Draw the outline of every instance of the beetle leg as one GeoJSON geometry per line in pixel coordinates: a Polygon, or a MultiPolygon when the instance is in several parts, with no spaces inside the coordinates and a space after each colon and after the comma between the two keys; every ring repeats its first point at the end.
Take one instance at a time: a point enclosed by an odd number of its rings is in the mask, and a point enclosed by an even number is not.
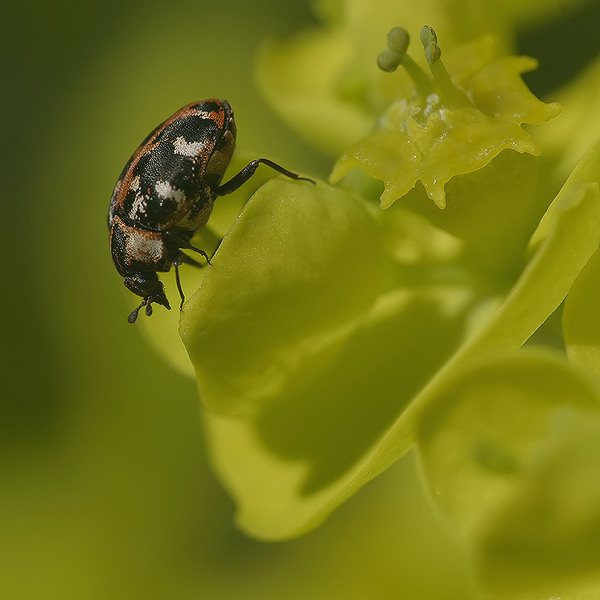
{"type": "MultiPolygon", "coordinates": [[[[183,264],[188,264],[194,266],[198,268],[203,268],[207,265],[204,263],[199,262],[186,254],[182,252],[181,251],[178,261],[180,265],[183,264]]],[[[207,264],[211,264],[209,260],[207,264]]]]}
{"type": "MultiPolygon", "coordinates": [[[[203,256],[206,260],[209,265],[211,264],[210,258],[206,252],[201,249],[190,244],[183,247],[190,250],[191,250],[203,256]]],[[[193,264],[199,265],[199,263],[198,263],[189,257],[185,257],[193,264]]],[[[189,262],[185,259],[182,259],[186,262],[189,262]]],[[[186,255],[182,253],[182,256],[186,256],[186,255]]]]}
{"type": "Polygon", "coordinates": [[[311,179],[303,177],[286,169],[280,165],[269,159],[264,158],[260,158],[252,161],[238,173],[225,183],[219,186],[216,191],[217,195],[225,195],[233,192],[246,182],[255,172],[258,167],[261,163],[292,179],[297,180],[309,181],[314,184],[315,182],[311,179]]]}
{"type": "Polygon", "coordinates": [[[180,306],[180,311],[182,310],[183,304],[185,300],[185,298],[182,287],[178,268],[180,263],[179,260],[173,263],[173,265],[175,269],[175,276],[177,289],[181,299],[180,306]]]}
{"type": "MultiPolygon", "coordinates": [[[[203,256],[209,264],[211,264],[209,255],[203,250],[192,245],[187,238],[179,233],[171,231],[166,231],[163,235],[169,239],[170,245],[179,250],[184,249],[190,250],[203,256]]],[[[177,260],[180,264],[184,262],[191,264],[200,265],[188,256],[180,252],[179,251],[177,260]]]]}
{"type": "MultiPolygon", "coordinates": [[[[193,265],[199,268],[203,268],[205,265],[196,261],[182,252],[180,252],[177,260],[172,263],[175,271],[176,286],[181,299],[180,306],[180,310],[182,309],[185,298],[182,287],[179,271],[179,266],[184,263],[193,265]]],[[[190,249],[196,250],[205,257],[209,264],[211,264],[208,257],[204,251],[191,247],[190,249]]],[[[137,309],[141,308],[141,306],[137,309]]]]}

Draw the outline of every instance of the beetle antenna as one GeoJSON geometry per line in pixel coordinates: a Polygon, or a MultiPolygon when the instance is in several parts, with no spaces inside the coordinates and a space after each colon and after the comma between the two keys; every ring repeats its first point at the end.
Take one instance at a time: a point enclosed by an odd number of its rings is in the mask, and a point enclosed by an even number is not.
{"type": "MultiPolygon", "coordinates": [[[[127,318],[128,322],[132,324],[136,322],[140,309],[147,304],[147,300],[145,298],[138,307],[133,310],[127,318]]],[[[146,312],[148,309],[147,307],[146,312]]]]}

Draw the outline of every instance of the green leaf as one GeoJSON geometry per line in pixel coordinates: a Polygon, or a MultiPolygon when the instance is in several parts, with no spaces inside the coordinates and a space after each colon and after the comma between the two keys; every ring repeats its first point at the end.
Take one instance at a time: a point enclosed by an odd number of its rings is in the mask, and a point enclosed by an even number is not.
{"type": "Polygon", "coordinates": [[[524,350],[510,355],[490,357],[455,373],[436,405],[420,422],[417,437],[421,465],[433,499],[452,530],[465,541],[474,558],[481,580],[489,589],[515,592],[534,591],[550,593],[576,580],[599,572],[597,557],[600,551],[600,397],[596,388],[560,356],[537,350],[524,350]]]}
{"type": "Polygon", "coordinates": [[[559,212],[563,210],[568,201],[564,197],[577,193],[581,194],[583,192],[574,192],[573,188],[587,184],[592,184],[592,188],[597,190],[597,187],[600,182],[600,138],[597,138],[593,144],[588,148],[572,170],[557,196],[555,200],[550,206],[543,220],[537,230],[531,241],[531,246],[535,248],[549,233],[549,231],[559,217],[559,212]]]}
{"type": "Polygon", "coordinates": [[[600,253],[596,252],[587,264],[574,284],[565,301],[562,323],[564,339],[569,359],[576,363],[586,367],[600,376],[600,308],[598,301],[600,294],[600,253]]]}
{"type": "Polygon", "coordinates": [[[384,284],[384,274],[389,262],[384,251],[380,228],[373,212],[364,204],[326,185],[276,179],[263,186],[251,199],[212,259],[212,265],[196,294],[188,300],[182,312],[180,332],[196,371],[203,403],[213,412],[225,415],[251,414],[277,399],[289,389],[305,385],[326,366],[349,331],[357,327],[367,309],[374,303],[384,284]]]}
{"type": "Polygon", "coordinates": [[[277,179],[262,187],[249,202],[217,252],[197,294],[183,307],[181,333],[196,371],[202,401],[208,410],[205,418],[212,461],[220,478],[236,500],[240,527],[255,536],[274,540],[297,535],[318,523],[353,490],[347,486],[355,468],[414,395],[456,348],[464,328],[463,318],[473,298],[466,286],[431,284],[389,290],[390,283],[398,278],[397,268],[384,247],[385,240],[376,209],[330,186],[277,179]]]}
{"type": "Polygon", "coordinates": [[[579,412],[559,417],[564,417],[540,451],[541,455],[522,485],[498,512],[492,516],[482,529],[478,543],[477,567],[486,586],[509,591],[527,589],[541,593],[583,583],[590,579],[598,581],[600,574],[598,559],[600,550],[600,418],[597,409],[594,413],[579,412]]]}
{"type": "Polygon", "coordinates": [[[563,189],[551,206],[552,213],[547,213],[540,223],[540,229],[548,227],[548,235],[543,241],[493,318],[465,349],[466,355],[477,356],[482,352],[517,349],[528,339],[565,298],[577,276],[598,247],[600,240],[600,204],[597,190],[594,186],[577,185],[563,189]],[[552,223],[546,223],[551,217],[552,223]]]}
{"type": "Polygon", "coordinates": [[[560,194],[544,223],[535,254],[508,295],[457,350],[474,297],[466,286],[406,286],[385,293],[384,281],[395,277],[383,249],[378,223],[365,206],[338,190],[277,179],[258,190],[224,241],[199,291],[185,306],[181,323],[182,336],[196,369],[201,395],[210,412],[206,419],[210,451],[219,477],[236,500],[238,525],[253,536],[279,540],[302,533],[320,523],[333,509],[410,449],[417,420],[435,409],[454,373],[485,355],[518,349],[561,303],[575,278],[598,245],[600,234],[600,206],[592,189],[580,185],[560,194]]]}
{"type": "MultiPolygon", "coordinates": [[[[600,292],[600,256],[598,251],[587,264],[574,284],[565,302],[563,314],[563,333],[568,355],[571,360],[588,368],[596,373],[600,373],[600,312],[598,308],[598,299],[600,292]]],[[[600,200],[599,186],[600,182],[600,138],[588,151],[578,166],[570,176],[567,185],[581,185],[581,182],[588,182],[600,200]]]]}
{"type": "Polygon", "coordinates": [[[326,370],[309,385],[287,390],[253,419],[227,418],[208,412],[205,419],[212,461],[221,480],[235,499],[238,525],[252,536],[273,540],[297,536],[316,526],[339,504],[377,474],[370,465],[365,472],[360,472],[377,443],[420,388],[448,357],[460,338],[469,295],[463,290],[454,297],[446,290],[430,290],[398,292],[384,297],[365,317],[361,326],[349,334],[326,370]]]}
{"type": "Polygon", "coordinates": [[[410,447],[415,422],[429,411],[436,411],[436,401],[445,393],[447,382],[457,370],[482,357],[519,349],[562,302],[580,271],[598,247],[600,240],[600,203],[595,189],[589,186],[577,185],[561,191],[540,225],[544,233],[535,253],[508,295],[501,301],[498,307],[429,382],[397,420],[382,439],[351,482],[353,486],[361,485],[391,464],[410,447]]]}

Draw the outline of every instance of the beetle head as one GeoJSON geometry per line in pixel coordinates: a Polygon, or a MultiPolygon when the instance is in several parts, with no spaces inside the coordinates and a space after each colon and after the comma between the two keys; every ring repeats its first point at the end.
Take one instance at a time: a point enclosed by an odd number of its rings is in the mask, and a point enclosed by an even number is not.
{"type": "Polygon", "coordinates": [[[145,273],[141,272],[130,275],[124,277],[124,283],[127,288],[139,296],[143,297],[141,304],[131,312],[128,318],[128,322],[133,323],[136,321],[139,312],[142,307],[146,307],[145,312],[148,317],[152,314],[152,303],[156,303],[161,305],[168,309],[171,308],[164,292],[163,284],[159,280],[155,272],[149,272],[145,273]]]}

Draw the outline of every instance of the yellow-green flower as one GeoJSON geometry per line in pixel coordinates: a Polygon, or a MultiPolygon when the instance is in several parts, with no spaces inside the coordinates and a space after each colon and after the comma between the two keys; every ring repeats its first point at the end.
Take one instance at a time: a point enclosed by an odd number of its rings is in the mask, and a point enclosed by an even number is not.
{"type": "MultiPolygon", "coordinates": [[[[230,3],[188,2],[166,44],[148,43],[148,33],[164,31],[174,6],[155,0],[126,4],[137,25],[114,15],[115,2],[63,2],[54,23],[52,10],[20,11],[15,2],[5,12],[9,57],[4,97],[12,108],[4,139],[11,142],[3,163],[12,174],[3,239],[20,262],[7,261],[2,401],[2,598],[210,598],[211,599],[594,600],[600,598],[600,63],[597,0],[233,0],[230,3]],[[218,96],[233,104],[238,127],[238,147],[225,181],[262,155],[317,181],[317,185],[280,178],[263,167],[236,193],[219,198],[207,228],[193,242],[212,256],[203,270],[184,263],[179,270],[186,303],[125,324],[123,302],[136,300],[117,281],[106,244],[104,214],[117,171],[132,144],[160,116],[192,100],[218,96]],[[438,192],[443,189],[446,209],[431,200],[421,179],[387,210],[380,210],[382,183],[358,166],[333,185],[325,183],[338,157],[384,131],[392,139],[376,160],[392,182],[416,175],[406,171],[396,149],[420,142],[417,168],[438,192]],[[401,23],[414,38],[409,50],[419,67],[390,73],[376,67],[387,33],[401,23]],[[536,73],[522,75],[543,100],[559,100],[564,111],[547,125],[520,124],[549,110],[524,91],[520,72],[533,66],[531,59],[502,58],[523,53],[540,60],[536,73]],[[449,82],[429,49],[429,66],[417,38],[424,23],[434,27],[442,46],[449,82]],[[433,186],[438,176],[462,170],[460,155],[443,146],[453,139],[472,172],[454,175],[444,186],[433,186]],[[511,140],[485,167],[475,160],[480,149],[511,140]],[[526,130],[540,156],[509,149],[515,139],[526,148],[526,130]],[[446,118],[461,135],[443,137],[446,118]]],[[[179,298],[174,272],[160,274],[171,299],[179,298]]]]}
{"type": "Polygon", "coordinates": [[[381,207],[387,208],[413,188],[417,181],[421,181],[428,195],[440,209],[446,207],[445,185],[454,176],[467,174],[484,167],[505,149],[536,155],[540,153],[520,124],[527,123],[543,123],[561,112],[558,103],[545,104],[535,98],[522,81],[519,75],[536,67],[536,60],[524,57],[506,57],[488,63],[487,39],[470,44],[468,51],[475,59],[458,68],[451,79],[440,58],[440,52],[429,28],[424,28],[431,40],[424,40],[426,53],[436,47],[435,56],[428,55],[432,76],[429,80],[402,50],[397,59],[415,79],[415,89],[409,98],[397,98],[381,118],[375,131],[359,141],[346,151],[337,162],[330,179],[336,182],[358,165],[368,174],[383,181],[384,190],[381,196],[381,207]]]}
{"type": "MultiPolygon", "coordinates": [[[[396,17],[376,12],[366,0],[319,3],[330,8],[326,26],[262,52],[259,71],[263,88],[293,126],[317,147],[339,158],[332,175],[333,185],[273,180],[259,188],[248,202],[240,196],[228,210],[219,202],[212,223],[224,239],[183,307],[178,329],[186,349],[171,360],[194,372],[202,400],[209,453],[218,476],[235,501],[238,526],[254,537],[272,540],[293,538],[317,526],[340,504],[414,447],[437,510],[467,549],[483,588],[515,594],[515,598],[560,592],[569,580],[595,575],[600,538],[597,533],[600,468],[595,459],[600,418],[599,320],[593,317],[598,285],[600,230],[600,143],[591,146],[558,192],[537,176],[553,167],[522,125],[546,122],[560,112],[558,103],[544,104],[528,91],[520,76],[537,65],[533,59],[502,55],[490,36],[466,43],[457,32],[457,18],[446,7],[441,30],[451,43],[443,62],[434,31],[427,26],[422,34],[426,71],[409,58],[407,33],[396,28],[378,62],[391,75],[376,68],[375,38],[383,39],[396,17]]],[[[401,12],[401,3],[376,0],[377,6],[401,12]]],[[[473,19],[467,30],[480,33],[484,19],[473,19]]],[[[196,245],[209,247],[207,237],[196,245]]]]}

